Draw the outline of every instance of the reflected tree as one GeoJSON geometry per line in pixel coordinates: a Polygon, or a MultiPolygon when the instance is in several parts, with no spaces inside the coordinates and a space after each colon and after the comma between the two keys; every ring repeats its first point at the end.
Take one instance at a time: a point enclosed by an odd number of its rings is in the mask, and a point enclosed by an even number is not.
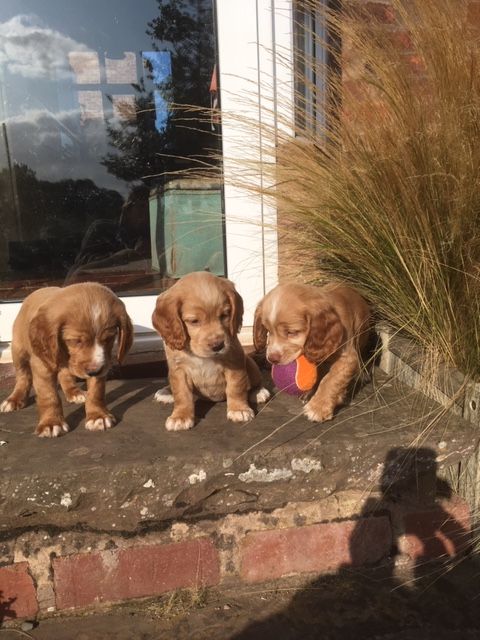
{"type": "Polygon", "coordinates": [[[147,33],[152,39],[152,45],[155,50],[166,49],[171,51],[173,76],[172,97],[174,104],[187,104],[207,107],[209,103],[209,86],[215,63],[216,56],[213,25],[213,5],[212,0],[157,0],[159,15],[148,24],[147,33]]]}
{"type": "Polygon", "coordinates": [[[172,136],[168,134],[171,126],[168,121],[165,129],[160,132],[156,129],[155,122],[156,117],[152,91],[146,91],[145,83],[142,79],[140,84],[132,85],[135,92],[134,113],[126,108],[119,121],[114,120],[107,122],[106,126],[109,143],[115,149],[104,156],[102,163],[113,175],[128,182],[134,182],[140,179],[147,183],[152,182],[150,176],[157,176],[167,170],[165,159],[159,152],[163,154],[171,154],[173,150],[171,142],[172,136]]]}
{"type": "MultiPolygon", "coordinates": [[[[67,179],[55,181],[39,180],[34,171],[25,164],[14,164],[13,171],[18,194],[18,207],[21,212],[20,220],[22,235],[25,239],[36,239],[40,237],[58,236],[80,232],[102,212],[102,217],[113,219],[117,218],[123,202],[122,196],[116,191],[98,187],[91,179],[67,179]]],[[[15,205],[12,194],[10,173],[7,168],[0,172],[0,206],[6,220],[14,221],[15,216],[15,205]]],[[[14,235],[13,222],[3,228],[10,235],[14,235]]]]}
{"type": "Polygon", "coordinates": [[[14,164],[12,169],[19,199],[16,203],[11,189],[12,177],[8,169],[0,170],[0,207],[3,223],[1,231],[2,242],[9,247],[7,252],[11,269],[48,272],[59,268],[65,270],[78,250],[85,228],[102,213],[103,218],[117,220],[124,200],[118,192],[98,187],[91,179],[68,179],[56,181],[39,180],[33,170],[24,164],[14,164]]]}
{"type": "Polygon", "coordinates": [[[107,132],[112,151],[105,155],[102,162],[111,173],[124,180],[131,181],[141,179],[148,184],[158,181],[162,174],[175,172],[196,167],[211,150],[219,148],[218,132],[213,132],[210,121],[203,110],[210,107],[210,83],[215,70],[216,48],[215,44],[213,6],[212,0],[157,0],[159,14],[148,23],[146,33],[152,39],[152,52],[168,52],[171,63],[171,75],[158,81],[150,58],[143,58],[147,78],[133,87],[135,94],[134,113],[123,113],[122,123],[112,121],[107,124],[107,132]],[[158,104],[154,92],[160,93],[169,111],[162,128],[158,126],[158,104]]]}

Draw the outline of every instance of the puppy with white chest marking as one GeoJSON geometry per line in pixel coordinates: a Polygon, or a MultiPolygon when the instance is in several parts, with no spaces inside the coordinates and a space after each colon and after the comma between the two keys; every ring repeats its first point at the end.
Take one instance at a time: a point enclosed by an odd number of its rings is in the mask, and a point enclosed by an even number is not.
{"type": "Polygon", "coordinates": [[[191,429],[194,425],[194,404],[196,395],[214,401],[227,401],[227,418],[234,422],[246,422],[255,416],[248,400],[250,391],[255,402],[265,402],[271,394],[261,386],[260,372],[255,362],[243,352],[237,334],[241,327],[243,312],[243,301],[231,282],[207,272],[195,272],[185,276],[158,297],[152,319],[153,325],[164,340],[169,372],[170,393],[161,389],[154,397],[160,403],[174,402],[173,412],[166,422],[166,429],[174,431],[191,429]]]}
{"type": "Polygon", "coordinates": [[[0,406],[1,413],[15,411],[25,406],[32,384],[35,390],[39,419],[35,432],[39,437],[57,437],[68,430],[57,388],[59,382],[67,401],[86,404],[86,428],[90,430],[105,430],[115,425],[115,419],[105,406],[105,380],[110,366],[115,338],[118,337],[118,361],[122,360],[132,345],[133,329],[123,303],[111,290],[97,283],[81,283],[62,288],[48,287],[37,290],[25,299],[13,326],[12,353],[16,374],[16,382],[13,392],[0,406]],[[87,379],[87,389],[86,393],[76,386],[75,378],[87,379]]]}
{"type": "Polygon", "coordinates": [[[367,302],[351,287],[333,284],[322,287],[291,283],[278,286],[266,295],[256,308],[254,324],[254,345],[258,352],[266,349],[267,360],[276,365],[287,365],[303,355],[323,373],[317,388],[303,410],[309,420],[321,422],[331,419],[336,408],[344,402],[348,388],[353,380],[360,374],[362,365],[362,354],[366,349],[372,334],[372,315],[367,302]]]}

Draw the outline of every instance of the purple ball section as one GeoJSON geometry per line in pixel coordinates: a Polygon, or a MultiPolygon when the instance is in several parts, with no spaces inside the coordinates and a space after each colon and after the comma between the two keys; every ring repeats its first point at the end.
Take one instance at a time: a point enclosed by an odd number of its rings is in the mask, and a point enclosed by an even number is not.
{"type": "Polygon", "coordinates": [[[274,383],[278,390],[298,397],[305,393],[297,387],[296,382],[297,362],[294,361],[286,365],[272,365],[272,369],[271,372],[274,383]]]}

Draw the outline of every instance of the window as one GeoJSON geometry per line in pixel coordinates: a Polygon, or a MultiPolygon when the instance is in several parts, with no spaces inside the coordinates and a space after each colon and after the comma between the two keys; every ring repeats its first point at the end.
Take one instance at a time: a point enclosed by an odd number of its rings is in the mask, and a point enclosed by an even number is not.
{"type": "Polygon", "coordinates": [[[314,3],[297,0],[295,4],[294,16],[295,50],[295,60],[296,128],[299,133],[304,132],[308,135],[323,134],[325,129],[325,75],[327,64],[327,52],[325,46],[327,39],[324,12],[325,2],[314,3]]]}
{"type": "Polygon", "coordinates": [[[220,154],[220,126],[216,119],[203,117],[199,110],[218,98],[218,88],[214,7],[211,0],[118,0],[114,3],[103,0],[3,0],[0,7],[0,266],[0,298],[17,301],[39,286],[66,284],[86,280],[99,280],[123,295],[157,292],[188,271],[206,268],[222,276],[225,272],[221,172],[213,167],[210,179],[198,180],[187,175],[202,166],[208,153],[220,154]],[[174,105],[195,105],[187,112],[174,105]]]}

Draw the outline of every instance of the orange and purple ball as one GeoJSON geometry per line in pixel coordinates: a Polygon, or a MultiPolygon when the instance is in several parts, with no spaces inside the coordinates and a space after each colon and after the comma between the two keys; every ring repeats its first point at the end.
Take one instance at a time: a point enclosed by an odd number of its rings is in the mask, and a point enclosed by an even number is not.
{"type": "Polygon", "coordinates": [[[317,367],[302,355],[295,360],[288,364],[284,365],[273,364],[271,372],[274,383],[278,390],[296,396],[300,396],[309,391],[313,388],[317,380],[317,367]]]}

